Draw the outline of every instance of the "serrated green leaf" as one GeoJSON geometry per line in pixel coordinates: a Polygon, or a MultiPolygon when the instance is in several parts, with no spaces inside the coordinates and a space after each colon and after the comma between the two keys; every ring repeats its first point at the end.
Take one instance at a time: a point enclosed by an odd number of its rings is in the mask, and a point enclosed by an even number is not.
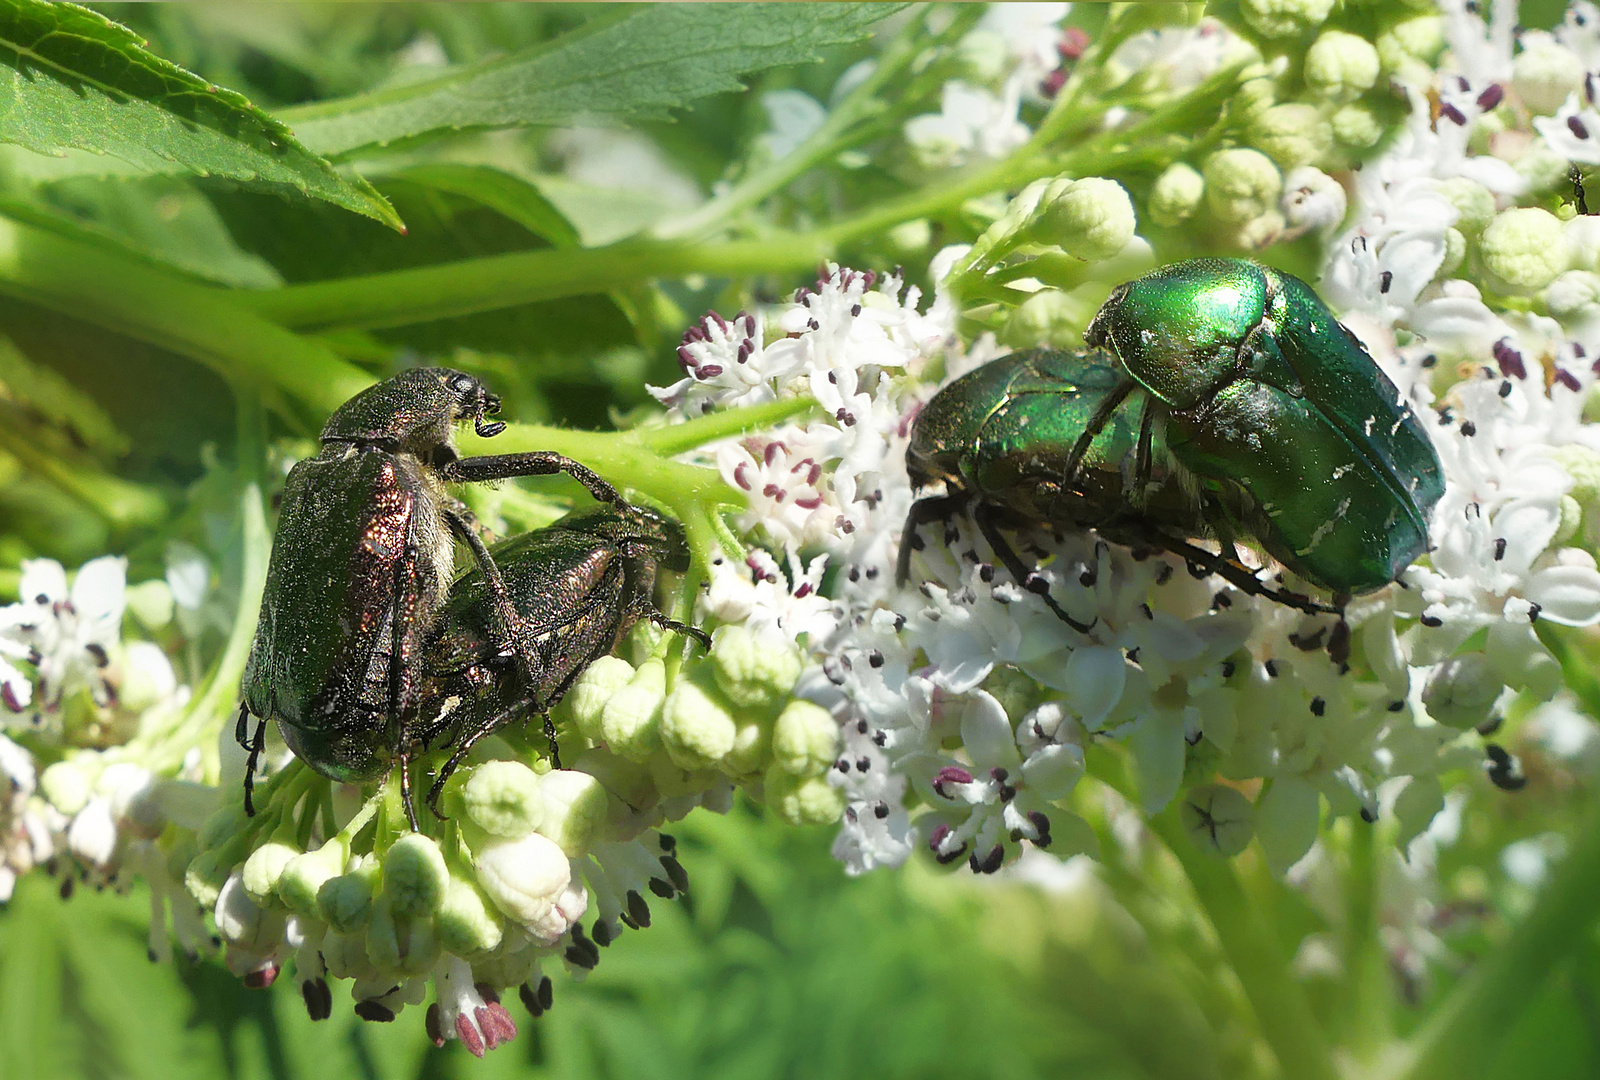
{"type": "Polygon", "coordinates": [[[109,155],[153,171],[181,170],[276,189],[290,188],[401,229],[401,221],[365,180],[345,178],[299,142],[287,128],[236,93],[211,84],[146,50],[138,38],[125,28],[86,8],[37,0],[0,0],[0,140],[46,155],[74,148],[109,155]]]}
{"type": "Polygon", "coordinates": [[[551,43],[482,64],[457,69],[437,78],[282,112],[306,146],[333,157],[362,148],[461,129],[567,124],[581,118],[598,123],[664,118],[669,111],[711,94],[741,89],[740,76],[768,68],[818,59],[818,49],[861,38],[871,25],[902,6],[897,4],[666,4],[624,9],[598,18],[551,43]]]}

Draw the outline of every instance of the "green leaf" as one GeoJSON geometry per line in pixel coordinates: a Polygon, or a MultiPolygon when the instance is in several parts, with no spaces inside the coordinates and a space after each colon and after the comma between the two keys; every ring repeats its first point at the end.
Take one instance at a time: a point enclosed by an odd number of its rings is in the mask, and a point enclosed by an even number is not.
{"type": "Polygon", "coordinates": [[[366,181],[341,177],[329,164],[301,145],[287,128],[236,93],[211,84],[148,51],[131,31],[85,8],[36,0],[0,0],[0,68],[0,113],[0,139],[51,156],[73,148],[111,156],[152,171],[182,170],[281,190],[290,188],[401,229],[400,219],[366,181]]]}
{"type": "Polygon", "coordinates": [[[597,123],[666,118],[668,111],[708,95],[741,89],[740,76],[759,70],[818,59],[821,48],[857,39],[875,22],[903,6],[895,4],[665,4],[623,9],[597,18],[554,42],[489,62],[457,69],[437,78],[282,112],[306,145],[332,157],[366,147],[461,129],[567,124],[579,119],[597,123]]]}

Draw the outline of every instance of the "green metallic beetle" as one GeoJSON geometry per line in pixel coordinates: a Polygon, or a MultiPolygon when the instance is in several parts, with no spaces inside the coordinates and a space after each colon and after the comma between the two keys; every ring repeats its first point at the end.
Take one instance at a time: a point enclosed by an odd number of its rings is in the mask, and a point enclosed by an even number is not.
{"type": "Polygon", "coordinates": [[[1164,549],[1183,556],[1198,573],[1218,573],[1244,589],[1318,612],[1326,609],[1293,595],[1267,589],[1242,565],[1192,544],[1191,538],[1214,535],[1230,511],[1175,462],[1141,389],[1126,390],[1126,376],[1114,357],[1100,349],[1071,352],[1041,349],[1003,356],[961,377],[940,390],[916,416],[907,453],[907,467],[914,489],[942,481],[946,494],[919,499],[908,516],[899,551],[897,580],[906,581],[918,525],[945,519],[968,507],[990,547],[1018,582],[1040,596],[1056,615],[1083,633],[1091,628],[1059,608],[1042,576],[1026,567],[999,529],[1039,523],[1095,531],[1116,542],[1164,549]],[[1093,425],[1087,444],[1078,446],[1093,425]]]}
{"type": "Polygon", "coordinates": [[[531,682],[522,666],[505,650],[496,631],[493,593],[482,569],[474,569],[454,584],[426,649],[421,704],[408,738],[426,744],[446,733],[455,750],[435,778],[426,799],[435,812],[446,781],[476,743],[512,721],[553,708],[593,660],[611,653],[638,619],[648,618],[661,627],[690,635],[709,649],[710,637],[697,628],[669,619],[657,608],[653,595],[659,570],[686,571],[690,558],[680,525],[648,509],[622,503],[575,512],[542,529],[510,539],[490,549],[523,627],[538,653],[538,680],[531,682]]]}
{"type": "Polygon", "coordinates": [[[450,582],[456,538],[469,545],[494,590],[500,637],[538,681],[538,656],[517,631],[514,607],[463,505],[448,494],[444,484],[567,472],[604,503],[620,501],[611,485],[577,462],[550,452],[460,458],[450,442],[455,424],[469,421],[483,437],[498,434],[506,425],[486,420],[501,403],[472,375],[443,368],[416,368],[363,391],[336,410],[322,430],[320,453],[296,464],[287,478],[257,626],[244,676],[236,737],[249,751],[245,785],[246,812],[252,812],[251,784],[267,721],[274,719],[293,752],[325,777],[348,782],[376,779],[404,749],[403,719],[415,708],[423,643],[435,624],[450,582]],[[252,715],[259,720],[252,738],[248,726],[252,715]]]}
{"type": "MultiPolygon", "coordinates": [[[[1388,585],[1428,547],[1427,518],[1444,491],[1439,457],[1412,409],[1362,346],[1301,279],[1242,259],[1197,259],[1164,267],[1117,288],[1090,324],[1085,340],[1114,352],[1126,374],[1118,393],[1145,392],[1146,427],[1160,426],[1174,461],[1197,477],[1227,517],[1212,526],[1253,537],[1288,570],[1342,598],[1388,585]]],[[[1075,448],[1073,466],[1086,455],[1098,425],[1091,421],[1075,448]]]]}

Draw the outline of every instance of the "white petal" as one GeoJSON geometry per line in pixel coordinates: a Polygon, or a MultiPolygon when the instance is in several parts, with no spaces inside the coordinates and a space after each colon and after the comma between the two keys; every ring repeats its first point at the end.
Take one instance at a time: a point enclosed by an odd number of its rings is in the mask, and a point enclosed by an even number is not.
{"type": "Polygon", "coordinates": [[[1090,646],[1073,651],[1067,662],[1063,689],[1069,706],[1082,717],[1085,727],[1096,730],[1122,695],[1126,680],[1127,660],[1120,649],[1103,646],[1090,646]]]}
{"type": "Polygon", "coordinates": [[[1281,875],[1304,856],[1316,838],[1320,815],[1320,798],[1316,789],[1298,776],[1278,777],[1257,803],[1256,833],[1273,873],[1281,875]]]}
{"type": "Polygon", "coordinates": [[[1075,744],[1059,743],[1046,746],[1030,756],[1021,768],[1027,788],[1045,801],[1055,801],[1069,794],[1083,773],[1084,761],[1082,749],[1075,744]]]}
{"type": "Polygon", "coordinates": [[[51,559],[24,560],[21,564],[22,573],[18,593],[24,602],[49,604],[67,598],[68,590],[65,571],[61,564],[51,559]]]}
{"type": "Polygon", "coordinates": [[[102,556],[83,565],[78,571],[71,590],[71,599],[80,619],[91,627],[89,640],[104,640],[107,634],[112,641],[116,638],[125,604],[126,573],[127,561],[124,557],[102,556]]]}
{"type": "Polygon", "coordinates": [[[1546,548],[1560,526],[1561,517],[1559,497],[1519,498],[1507,503],[1492,518],[1492,528],[1497,538],[1504,538],[1507,544],[1499,567],[1504,572],[1521,576],[1546,548]]]}
{"type": "Polygon", "coordinates": [[[1160,812],[1176,794],[1181,782],[1186,751],[1181,718],[1168,711],[1150,710],[1134,724],[1130,741],[1137,767],[1141,805],[1146,812],[1152,814],[1160,812]]]}
{"type": "Polygon", "coordinates": [[[1016,745],[1010,722],[1003,708],[993,696],[981,690],[974,693],[963,712],[961,723],[961,739],[976,769],[983,770],[998,767],[1010,769],[1021,764],[1021,757],[1016,745]]]}
{"type": "Polygon", "coordinates": [[[1557,566],[1534,573],[1523,590],[1527,599],[1540,606],[1539,617],[1564,625],[1587,626],[1600,622],[1600,572],[1581,566],[1557,566]]]}

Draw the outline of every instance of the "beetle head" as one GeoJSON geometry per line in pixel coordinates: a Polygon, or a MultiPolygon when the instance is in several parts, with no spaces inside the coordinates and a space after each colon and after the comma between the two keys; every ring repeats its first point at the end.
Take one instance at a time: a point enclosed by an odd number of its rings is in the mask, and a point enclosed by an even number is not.
{"type": "Polygon", "coordinates": [[[477,434],[488,438],[505,430],[505,423],[485,420],[500,410],[500,399],[471,374],[444,368],[428,367],[407,370],[354,396],[331,415],[320,436],[324,442],[364,442],[426,456],[434,449],[449,445],[454,424],[471,420],[477,434]]]}

